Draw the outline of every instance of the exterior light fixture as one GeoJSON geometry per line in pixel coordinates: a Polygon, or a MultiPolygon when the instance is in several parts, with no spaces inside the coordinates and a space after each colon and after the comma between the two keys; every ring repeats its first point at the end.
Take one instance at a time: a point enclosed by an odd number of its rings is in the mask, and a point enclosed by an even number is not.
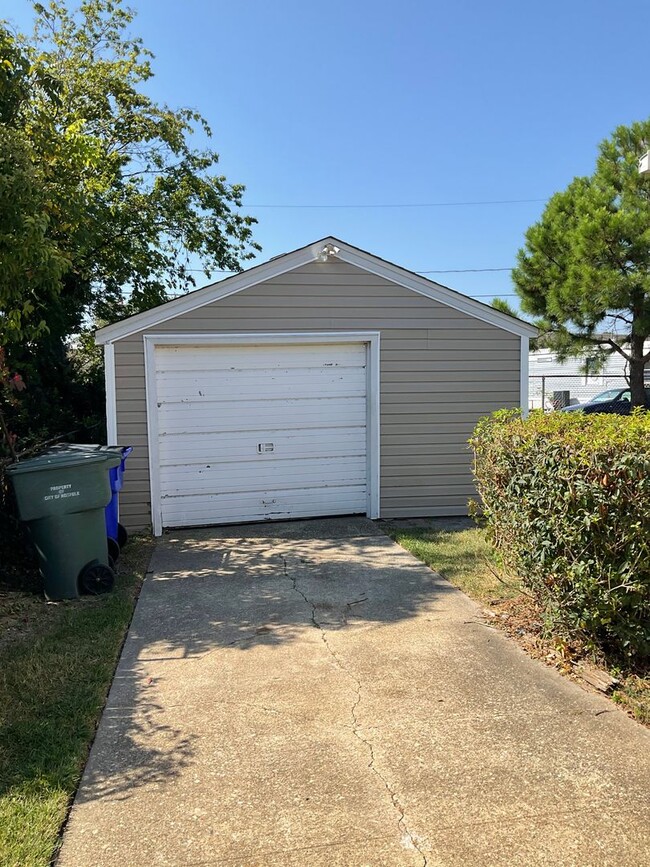
{"type": "Polygon", "coordinates": [[[322,262],[326,262],[338,254],[341,248],[331,243],[329,243],[324,245],[320,251],[317,256],[318,261],[322,262]]]}

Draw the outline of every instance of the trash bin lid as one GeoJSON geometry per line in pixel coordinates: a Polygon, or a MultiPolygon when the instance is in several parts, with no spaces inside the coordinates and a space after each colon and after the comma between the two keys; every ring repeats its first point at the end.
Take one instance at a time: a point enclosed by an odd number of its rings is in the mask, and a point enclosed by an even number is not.
{"type": "Polygon", "coordinates": [[[91,451],[97,451],[119,453],[124,460],[133,450],[132,446],[109,445],[105,445],[93,443],[92,444],[66,443],[61,443],[50,448],[47,452],[55,452],[64,451],[69,449],[91,451]]]}
{"type": "Polygon", "coordinates": [[[33,472],[38,472],[99,463],[106,463],[110,466],[118,466],[121,460],[120,455],[106,451],[86,451],[71,448],[69,449],[62,449],[27,459],[11,465],[6,468],[7,473],[14,475],[33,472]]]}

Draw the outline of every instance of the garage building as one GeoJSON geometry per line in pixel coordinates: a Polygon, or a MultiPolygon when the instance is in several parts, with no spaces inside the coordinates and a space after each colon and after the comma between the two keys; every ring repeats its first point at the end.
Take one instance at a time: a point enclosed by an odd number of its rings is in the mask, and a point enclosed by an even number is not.
{"type": "Polygon", "coordinates": [[[466,514],[468,498],[474,495],[467,441],[478,418],[500,407],[527,406],[528,341],[536,333],[533,326],[334,238],[329,237],[100,330],[96,335],[105,352],[108,442],[133,445],[120,502],[121,520],[131,532],[151,527],[157,536],[164,528],[346,514],[365,514],[372,518],[466,514]]]}

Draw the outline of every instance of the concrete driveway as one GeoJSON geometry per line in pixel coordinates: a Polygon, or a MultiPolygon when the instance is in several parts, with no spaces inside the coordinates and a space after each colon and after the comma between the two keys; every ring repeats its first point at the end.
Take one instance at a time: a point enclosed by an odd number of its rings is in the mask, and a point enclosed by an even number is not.
{"type": "Polygon", "coordinates": [[[363,519],[334,519],[167,534],[156,550],[64,838],[59,867],[163,865],[345,865],[351,867],[383,865],[640,865],[650,863],[650,733],[601,697],[587,692],[533,660],[482,621],[475,605],[363,519]]]}

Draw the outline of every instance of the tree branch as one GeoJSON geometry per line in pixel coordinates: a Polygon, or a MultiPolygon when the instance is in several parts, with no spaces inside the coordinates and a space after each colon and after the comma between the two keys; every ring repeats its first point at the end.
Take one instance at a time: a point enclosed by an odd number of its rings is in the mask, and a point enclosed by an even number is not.
{"type": "Polygon", "coordinates": [[[572,338],[578,341],[583,340],[591,344],[599,346],[609,345],[613,351],[615,351],[628,361],[631,361],[631,356],[626,352],[615,342],[610,338],[605,339],[599,338],[592,338],[585,335],[577,335],[567,331],[567,334],[572,338]]]}

